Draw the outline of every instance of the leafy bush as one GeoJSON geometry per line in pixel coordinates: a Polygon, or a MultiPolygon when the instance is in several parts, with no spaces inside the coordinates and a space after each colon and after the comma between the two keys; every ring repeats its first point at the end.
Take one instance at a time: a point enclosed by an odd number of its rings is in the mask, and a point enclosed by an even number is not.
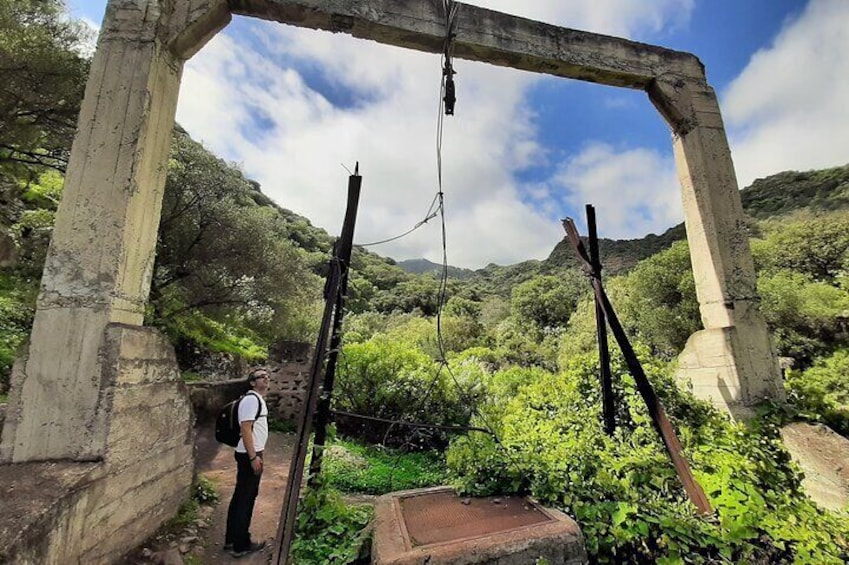
{"type": "Polygon", "coordinates": [[[201,504],[209,505],[213,505],[218,503],[220,497],[214,483],[209,479],[203,475],[199,475],[193,487],[193,498],[201,504]]]}
{"type": "Polygon", "coordinates": [[[294,564],[340,564],[355,563],[360,557],[369,534],[366,529],[372,514],[372,507],[365,505],[347,506],[338,492],[328,487],[307,490],[300,503],[296,526],[296,532],[291,551],[294,564]]]}
{"type": "MultiPolygon", "coordinates": [[[[335,407],[348,412],[385,419],[445,425],[466,425],[480,393],[480,380],[483,370],[475,362],[453,362],[449,368],[435,362],[418,348],[392,340],[384,335],[378,335],[365,342],[345,345],[340,360],[334,396],[335,407]]],[[[404,445],[411,448],[437,447],[448,442],[445,433],[438,430],[397,426],[339,416],[336,421],[340,433],[374,443],[387,442],[391,445],[404,445]]]]}
{"type": "Polygon", "coordinates": [[[32,324],[37,286],[34,282],[14,275],[4,270],[0,275],[0,393],[8,392],[11,369],[21,347],[28,335],[32,324]]]}
{"type": "MultiPolygon", "coordinates": [[[[613,278],[605,282],[605,290],[622,325],[631,338],[649,347],[652,353],[666,359],[671,359],[681,351],[690,335],[702,327],[687,243],[682,241],[674,244],[669,248],[638,263],[631,273],[613,278]]],[[[597,348],[594,299],[588,297],[579,302],[560,341],[558,360],[561,365],[569,362],[569,358],[597,348]]],[[[609,341],[613,343],[612,335],[609,341]]]]}
{"type": "Polygon", "coordinates": [[[680,437],[697,479],[701,483],[716,513],[707,519],[696,517],[638,394],[619,357],[613,360],[619,396],[627,402],[619,405],[617,434],[610,438],[602,432],[596,362],[589,354],[572,360],[563,372],[557,375],[536,370],[503,374],[504,395],[482,409],[501,443],[480,434],[454,440],[446,458],[461,490],[479,494],[529,492],[542,501],[562,508],[578,520],[586,537],[587,548],[595,563],[715,563],[726,562],[811,563],[842,563],[849,555],[847,517],[821,512],[801,493],[799,477],[780,441],[776,415],[767,414],[747,426],[733,424],[710,407],[679,390],[662,364],[642,350],[643,365],[680,437]]]}
{"type": "Polygon", "coordinates": [[[849,329],[846,322],[849,315],[849,292],[826,283],[813,281],[810,275],[786,270],[761,273],[758,279],[758,290],[762,297],[762,311],[767,322],[774,335],[779,354],[792,357],[803,366],[808,366],[816,356],[829,353],[837,343],[845,343],[849,329]]]}
{"type": "Polygon", "coordinates": [[[849,212],[842,211],[818,216],[801,218],[794,221],[775,221],[764,224],[765,238],[752,241],[752,250],[756,265],[761,271],[770,272],[781,270],[791,270],[808,276],[814,281],[832,283],[849,265],[849,212]]]}
{"type": "Polygon", "coordinates": [[[446,471],[444,461],[440,454],[433,452],[408,453],[375,446],[366,446],[343,440],[335,440],[324,458],[322,469],[323,480],[330,486],[344,491],[379,495],[394,491],[440,485],[446,480],[446,471]],[[345,456],[334,455],[340,452],[345,456]]]}
{"type": "Polygon", "coordinates": [[[811,418],[821,420],[838,432],[849,437],[849,349],[840,349],[829,357],[819,360],[810,368],[804,371],[789,370],[785,384],[790,401],[795,403],[811,418]]]}

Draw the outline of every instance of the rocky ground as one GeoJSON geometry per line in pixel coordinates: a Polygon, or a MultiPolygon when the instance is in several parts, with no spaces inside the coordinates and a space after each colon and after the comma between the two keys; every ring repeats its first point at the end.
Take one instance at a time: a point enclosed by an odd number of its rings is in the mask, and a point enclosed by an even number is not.
{"type": "Polygon", "coordinates": [[[216,505],[201,505],[197,519],[181,528],[164,529],[130,554],[124,561],[124,565],[197,565],[238,563],[248,565],[268,564],[272,557],[272,549],[284,495],[295,438],[292,434],[271,433],[265,453],[266,464],[253,516],[251,530],[253,538],[258,541],[265,540],[268,544],[265,550],[239,559],[232,558],[223,548],[227,509],[235,484],[236,471],[232,448],[215,442],[213,428],[206,427],[198,430],[197,443],[197,472],[214,483],[221,499],[216,505]]]}

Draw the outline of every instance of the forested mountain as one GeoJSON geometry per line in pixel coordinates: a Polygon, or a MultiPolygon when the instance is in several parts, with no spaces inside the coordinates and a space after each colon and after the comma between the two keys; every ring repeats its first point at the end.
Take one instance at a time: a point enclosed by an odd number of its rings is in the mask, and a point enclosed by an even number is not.
{"type": "MultiPolygon", "coordinates": [[[[802,211],[819,212],[849,208],[849,165],[823,170],[802,172],[788,171],[755,180],[752,185],[740,191],[745,212],[751,218],[763,220],[802,211]]],[[[633,267],[640,261],[670,246],[675,242],[686,238],[685,224],[681,223],[669,229],[660,235],[650,234],[640,239],[624,240],[600,239],[599,244],[601,259],[607,273],[616,274],[625,272],[633,267]]],[[[551,267],[571,267],[576,265],[573,251],[567,239],[563,238],[556,246],[545,262],[551,267]]]]}
{"type": "MultiPolygon", "coordinates": [[[[422,258],[420,259],[411,259],[398,261],[397,265],[407,272],[417,274],[431,274],[441,276],[443,268],[443,265],[422,258]]],[[[448,265],[448,277],[459,279],[466,279],[473,276],[474,270],[452,266],[448,265]]]]}

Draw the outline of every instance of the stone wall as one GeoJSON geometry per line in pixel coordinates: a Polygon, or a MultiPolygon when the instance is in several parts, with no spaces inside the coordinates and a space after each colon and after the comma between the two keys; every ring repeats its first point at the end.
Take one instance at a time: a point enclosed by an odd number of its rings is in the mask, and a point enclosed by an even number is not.
{"type": "MultiPolygon", "coordinates": [[[[270,417],[276,420],[295,423],[299,416],[306,390],[306,383],[309,373],[309,366],[303,362],[293,362],[275,363],[267,363],[271,377],[268,391],[265,398],[268,405],[270,417]]],[[[188,383],[191,401],[198,424],[205,424],[211,422],[225,404],[238,397],[249,389],[245,378],[224,381],[202,382],[188,383]]]]}
{"type": "Polygon", "coordinates": [[[34,462],[0,465],[0,484],[5,485],[2,495],[4,511],[0,515],[0,562],[22,564],[113,563],[125,552],[145,540],[188,499],[194,470],[193,417],[187,389],[181,378],[172,347],[156,329],[110,323],[105,333],[100,353],[102,360],[103,404],[108,408],[105,423],[105,451],[99,460],[92,462],[34,462]],[[29,481],[20,481],[20,476],[27,476],[29,481]]]}
{"type": "Polygon", "coordinates": [[[291,362],[293,363],[270,364],[271,377],[268,392],[266,396],[270,412],[276,418],[282,421],[295,422],[300,415],[306,392],[307,381],[309,377],[309,366],[302,362],[291,362]]]}

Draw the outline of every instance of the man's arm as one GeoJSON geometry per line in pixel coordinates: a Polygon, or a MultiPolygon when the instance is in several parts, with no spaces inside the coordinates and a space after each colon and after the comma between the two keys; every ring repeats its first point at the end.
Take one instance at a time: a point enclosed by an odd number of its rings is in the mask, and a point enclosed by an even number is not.
{"type": "Polygon", "coordinates": [[[258,474],[262,469],[262,459],[258,457],[254,446],[253,429],[254,421],[250,420],[241,422],[240,426],[241,434],[245,448],[254,472],[258,474]]]}

